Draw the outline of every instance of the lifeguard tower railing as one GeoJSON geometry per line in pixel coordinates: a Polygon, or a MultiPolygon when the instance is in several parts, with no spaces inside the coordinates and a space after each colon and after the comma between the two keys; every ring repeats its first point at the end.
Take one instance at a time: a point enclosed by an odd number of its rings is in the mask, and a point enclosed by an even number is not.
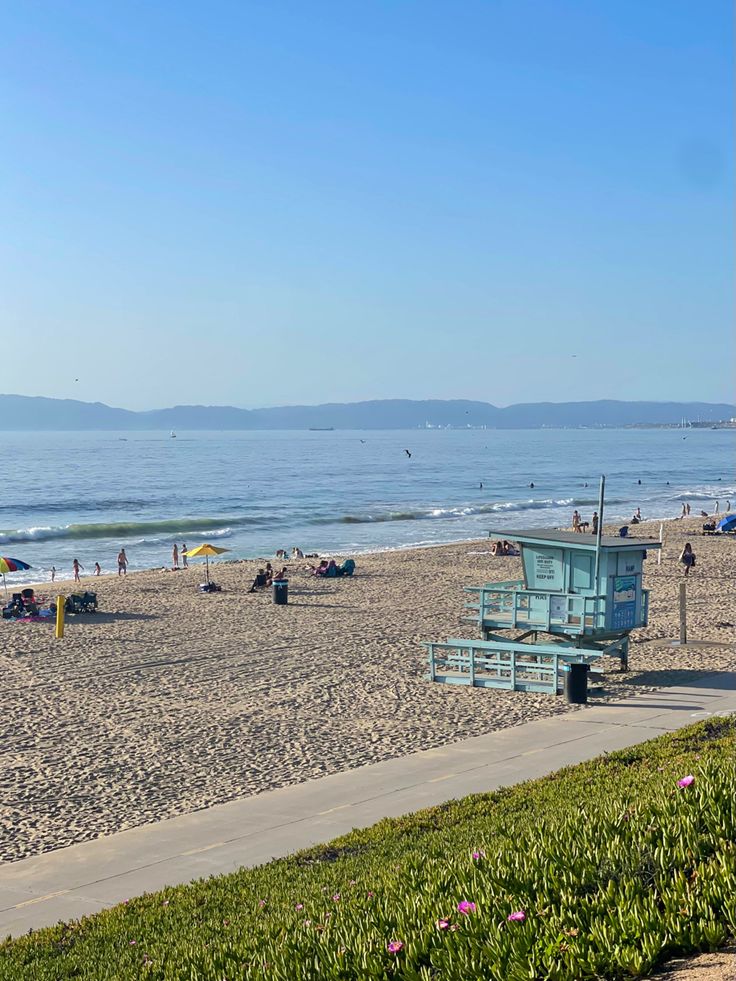
{"type": "MultiPolygon", "coordinates": [[[[610,632],[606,625],[606,595],[582,595],[578,593],[543,592],[525,589],[524,580],[512,581],[465,587],[465,592],[477,595],[478,602],[467,602],[464,608],[476,611],[476,615],[467,617],[468,621],[478,623],[485,636],[496,630],[518,629],[537,632],[560,633],[572,635],[602,636],[610,632]]],[[[641,589],[641,615],[644,622],[648,621],[649,590],[641,589]]]]}

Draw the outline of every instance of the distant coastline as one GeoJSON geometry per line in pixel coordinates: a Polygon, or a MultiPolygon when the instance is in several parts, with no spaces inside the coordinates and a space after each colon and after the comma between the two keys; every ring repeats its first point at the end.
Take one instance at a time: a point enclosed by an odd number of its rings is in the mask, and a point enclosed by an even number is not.
{"type": "Polygon", "coordinates": [[[127,431],[258,430],[313,430],[499,429],[658,428],[736,428],[736,405],[726,403],[618,401],[614,400],[550,403],[523,403],[500,408],[489,403],[469,400],[417,400],[395,399],[251,409],[223,406],[188,405],[149,411],[135,411],[75,400],[0,394],[0,431],[127,431]]]}

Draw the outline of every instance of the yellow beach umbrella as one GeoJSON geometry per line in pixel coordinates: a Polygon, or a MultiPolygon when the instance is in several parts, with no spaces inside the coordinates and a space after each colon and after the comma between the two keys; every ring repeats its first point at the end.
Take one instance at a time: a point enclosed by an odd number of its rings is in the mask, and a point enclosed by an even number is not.
{"type": "Polygon", "coordinates": [[[194,548],[187,550],[186,555],[188,559],[205,556],[206,562],[206,577],[208,584],[209,582],[208,560],[209,556],[215,556],[229,551],[229,549],[215,546],[208,543],[204,543],[194,548]]]}

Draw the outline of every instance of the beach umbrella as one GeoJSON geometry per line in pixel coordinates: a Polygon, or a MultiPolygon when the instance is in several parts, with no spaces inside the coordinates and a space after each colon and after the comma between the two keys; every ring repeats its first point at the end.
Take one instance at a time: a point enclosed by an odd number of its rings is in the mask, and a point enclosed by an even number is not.
{"type": "Polygon", "coordinates": [[[13,558],[0,556],[0,572],[2,575],[6,599],[7,597],[7,587],[5,579],[5,574],[11,572],[22,571],[30,569],[30,565],[20,560],[13,558]]]}
{"type": "Polygon", "coordinates": [[[736,513],[727,516],[721,519],[717,526],[718,531],[729,532],[736,531],[736,513]]]}
{"type": "Polygon", "coordinates": [[[215,546],[208,543],[204,543],[192,549],[188,549],[186,553],[187,559],[205,556],[206,562],[206,577],[208,584],[209,582],[208,560],[209,556],[215,556],[229,551],[229,549],[215,546]]]}

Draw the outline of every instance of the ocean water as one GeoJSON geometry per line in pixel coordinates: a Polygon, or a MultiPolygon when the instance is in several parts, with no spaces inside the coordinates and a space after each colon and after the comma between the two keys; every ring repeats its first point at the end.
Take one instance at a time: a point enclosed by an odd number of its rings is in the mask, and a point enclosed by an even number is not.
{"type": "Polygon", "coordinates": [[[597,504],[599,475],[607,474],[605,519],[627,520],[638,506],[645,518],[674,518],[689,501],[695,514],[729,498],[736,509],[736,430],[417,430],[398,432],[179,432],[173,440],[168,433],[0,433],[2,488],[0,496],[0,554],[28,561],[34,569],[8,578],[12,584],[49,579],[52,564],[59,578],[69,578],[75,556],[89,573],[97,560],[105,572],[115,571],[117,550],[124,545],[133,569],[170,565],[172,543],[194,545],[208,541],[231,550],[224,558],[272,557],[276,549],[297,545],[307,552],[348,554],[485,537],[490,529],[569,525],[574,507],[588,520],[597,504]]]}

